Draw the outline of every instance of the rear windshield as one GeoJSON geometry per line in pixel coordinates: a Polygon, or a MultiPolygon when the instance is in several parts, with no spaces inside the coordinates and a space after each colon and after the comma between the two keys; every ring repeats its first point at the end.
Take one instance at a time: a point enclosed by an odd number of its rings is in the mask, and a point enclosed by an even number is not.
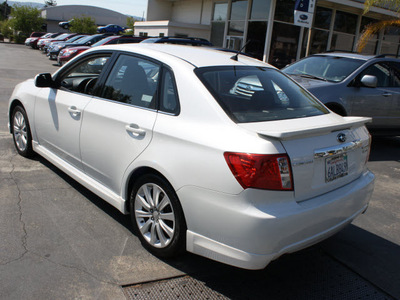
{"type": "Polygon", "coordinates": [[[226,67],[213,67],[199,68],[195,70],[196,74],[208,89],[228,115],[237,123],[259,122],[316,116],[329,113],[327,109],[316,100],[306,91],[286,76],[276,69],[259,67],[247,67],[249,66],[237,67],[230,66],[226,67]]]}

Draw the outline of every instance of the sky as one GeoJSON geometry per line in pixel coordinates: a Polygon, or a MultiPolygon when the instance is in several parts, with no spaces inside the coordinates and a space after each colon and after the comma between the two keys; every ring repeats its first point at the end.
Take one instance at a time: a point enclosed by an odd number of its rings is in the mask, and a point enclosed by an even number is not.
{"type": "MultiPolygon", "coordinates": [[[[144,16],[146,19],[147,7],[147,0],[87,0],[83,1],[79,0],[56,0],[58,6],[65,5],[84,5],[95,6],[104,8],[116,11],[127,15],[131,15],[135,16],[140,17],[144,16]]],[[[22,3],[25,2],[32,2],[44,4],[44,1],[36,0],[12,0],[17,1],[22,3]]]]}

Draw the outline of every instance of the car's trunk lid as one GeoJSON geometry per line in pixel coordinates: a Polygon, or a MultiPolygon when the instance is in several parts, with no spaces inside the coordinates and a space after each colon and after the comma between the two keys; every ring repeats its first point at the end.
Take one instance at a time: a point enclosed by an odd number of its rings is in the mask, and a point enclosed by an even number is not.
{"type": "Polygon", "coordinates": [[[360,117],[343,117],[333,114],[328,114],[322,116],[267,122],[239,124],[244,128],[258,133],[260,137],[270,139],[278,139],[282,144],[290,158],[293,178],[296,201],[302,201],[330,191],[347,184],[359,177],[365,169],[365,165],[368,158],[370,142],[370,137],[364,125],[371,119],[360,117]]]}

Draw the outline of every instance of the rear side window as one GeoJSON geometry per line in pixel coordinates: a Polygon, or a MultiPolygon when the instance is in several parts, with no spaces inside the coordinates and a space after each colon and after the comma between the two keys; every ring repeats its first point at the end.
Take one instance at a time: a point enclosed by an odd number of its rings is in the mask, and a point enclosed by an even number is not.
{"type": "Polygon", "coordinates": [[[215,67],[199,68],[194,71],[229,116],[237,123],[258,122],[287,119],[300,118],[320,115],[329,113],[327,109],[311,96],[302,88],[280,72],[274,69],[257,67],[215,67]]]}

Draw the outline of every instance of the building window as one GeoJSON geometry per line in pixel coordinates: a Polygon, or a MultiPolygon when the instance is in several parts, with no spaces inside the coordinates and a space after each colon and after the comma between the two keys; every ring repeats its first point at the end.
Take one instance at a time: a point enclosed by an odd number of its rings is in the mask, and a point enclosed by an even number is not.
{"type": "Polygon", "coordinates": [[[231,11],[230,20],[245,20],[247,11],[248,0],[232,0],[232,4],[231,11]]]}
{"type": "Polygon", "coordinates": [[[275,15],[274,19],[276,20],[294,24],[294,14],[295,0],[277,0],[276,2],[275,15]]]}
{"type": "Polygon", "coordinates": [[[332,17],[332,10],[327,8],[321,7],[317,7],[315,13],[314,25],[313,26],[320,29],[325,29],[329,30],[330,28],[331,21],[332,17]]]}
{"type": "Polygon", "coordinates": [[[267,21],[251,21],[248,23],[247,40],[246,53],[247,53],[258,59],[263,60],[264,51],[265,43],[267,28],[267,21]]]}
{"type": "Polygon", "coordinates": [[[253,0],[252,3],[250,20],[267,20],[269,16],[270,11],[270,7],[271,1],[269,0],[253,0]]]}
{"type": "MultiPolygon", "coordinates": [[[[368,41],[366,45],[361,52],[361,53],[368,54],[373,54],[377,53],[377,51],[379,35],[377,32],[376,34],[372,35],[368,41]]],[[[362,17],[360,31],[360,37],[363,32],[364,32],[368,25],[375,23],[380,21],[378,20],[366,17],[362,17]]]]}
{"type": "Polygon", "coordinates": [[[159,37],[164,37],[165,35],[165,33],[159,33],[159,37]]]}
{"type": "Polygon", "coordinates": [[[332,37],[331,45],[330,49],[335,50],[352,51],[355,40],[355,36],[357,25],[358,16],[357,15],[341,11],[336,11],[336,14],[334,26],[334,31],[332,37]]]}
{"type": "Polygon", "coordinates": [[[299,44],[300,27],[288,24],[278,22],[274,22],[274,28],[272,36],[269,63],[277,67],[278,68],[282,68],[296,60],[297,53],[297,49],[299,44]]]}
{"type": "Polygon", "coordinates": [[[400,28],[396,27],[385,28],[382,44],[381,53],[388,54],[393,54],[397,55],[399,53],[400,35],[400,28]]]}
{"type": "Polygon", "coordinates": [[[211,25],[211,33],[210,40],[213,45],[221,47],[223,46],[224,36],[225,25],[227,18],[228,2],[223,2],[225,3],[215,3],[214,6],[214,10],[213,17],[211,25]]]}

